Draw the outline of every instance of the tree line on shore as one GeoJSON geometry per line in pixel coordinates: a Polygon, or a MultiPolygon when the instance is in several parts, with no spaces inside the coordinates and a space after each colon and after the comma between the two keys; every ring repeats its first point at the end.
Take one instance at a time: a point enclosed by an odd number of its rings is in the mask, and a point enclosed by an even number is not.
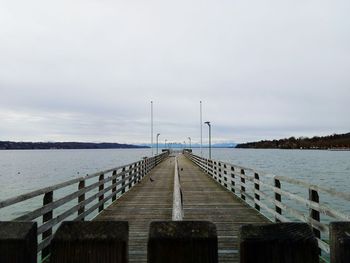
{"type": "Polygon", "coordinates": [[[264,140],[256,142],[251,142],[239,144],[235,148],[260,148],[283,149],[350,149],[350,132],[345,134],[335,134],[327,136],[319,137],[321,136],[315,136],[311,138],[303,137],[296,138],[294,137],[286,138],[278,140],[264,140]]]}
{"type": "Polygon", "coordinates": [[[4,141],[0,141],[0,150],[14,150],[37,149],[116,149],[139,148],[150,148],[146,146],[131,145],[129,144],[109,143],[97,143],[75,142],[22,142],[4,141]]]}

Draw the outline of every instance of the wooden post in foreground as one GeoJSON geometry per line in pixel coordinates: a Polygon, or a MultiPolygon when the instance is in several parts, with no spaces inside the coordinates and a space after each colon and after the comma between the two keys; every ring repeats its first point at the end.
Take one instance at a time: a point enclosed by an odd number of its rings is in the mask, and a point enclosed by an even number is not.
{"type": "Polygon", "coordinates": [[[305,223],[278,223],[276,224],[254,225],[243,225],[240,229],[239,237],[240,249],[240,263],[282,263],[286,262],[291,263],[317,263],[319,262],[317,241],[310,226],[305,223]]]}
{"type": "Polygon", "coordinates": [[[37,222],[17,222],[13,221],[11,222],[0,222],[0,263],[37,263],[37,222]]]}
{"type": "Polygon", "coordinates": [[[204,221],[168,221],[158,222],[156,221],[151,223],[150,228],[148,244],[148,263],[177,263],[181,262],[192,263],[218,263],[218,245],[216,228],[213,223],[204,221]]]}
{"type": "Polygon", "coordinates": [[[331,263],[345,263],[350,262],[350,222],[332,222],[329,224],[330,238],[330,251],[331,263]]]}
{"type": "Polygon", "coordinates": [[[128,263],[128,222],[124,221],[69,221],[65,221],[58,229],[51,243],[51,252],[50,263],[92,263],[96,262],[103,263],[128,263]]]}

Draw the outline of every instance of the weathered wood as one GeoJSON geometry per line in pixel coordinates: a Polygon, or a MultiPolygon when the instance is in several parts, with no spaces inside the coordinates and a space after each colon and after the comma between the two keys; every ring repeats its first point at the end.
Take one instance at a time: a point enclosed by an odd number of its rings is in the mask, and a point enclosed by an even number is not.
{"type": "MultiPolygon", "coordinates": [[[[274,179],[274,182],[275,188],[279,189],[281,188],[281,184],[279,180],[278,179],[274,179]]],[[[275,201],[280,202],[281,202],[281,194],[275,191],[275,201]]],[[[282,214],[282,210],[279,206],[275,205],[275,209],[276,213],[281,214],[282,214]]],[[[277,218],[275,218],[276,223],[281,221],[277,218]]]]}
{"type": "MultiPolygon", "coordinates": [[[[47,205],[53,201],[53,193],[52,191],[45,194],[43,200],[43,204],[44,206],[47,205]]],[[[47,223],[46,222],[51,220],[53,216],[53,211],[51,210],[44,214],[43,215],[43,224],[47,223]]],[[[42,239],[45,239],[51,236],[52,234],[52,228],[50,228],[48,229],[42,233],[42,239]]],[[[42,260],[46,258],[50,253],[50,248],[49,246],[42,250],[42,260]]]]}
{"type": "MultiPolygon", "coordinates": [[[[84,193],[80,195],[79,194],[78,200],[78,204],[84,202],[85,200],[85,193],[84,193]]],[[[85,180],[81,180],[79,183],[78,188],[78,190],[81,190],[85,188],[85,180]]],[[[84,212],[85,210],[85,206],[83,206],[78,209],[78,216],[84,212]]],[[[80,219],[83,221],[84,221],[84,218],[80,219]]]]}
{"type": "Polygon", "coordinates": [[[329,238],[330,242],[330,248],[331,246],[330,253],[331,263],[346,263],[350,262],[350,222],[331,222],[329,226],[330,228],[329,238]]]}
{"type": "Polygon", "coordinates": [[[116,199],[116,196],[117,198],[115,191],[116,193],[117,188],[116,183],[117,185],[117,180],[116,176],[117,172],[115,169],[112,174],[113,177],[112,182],[113,187],[112,188],[112,193],[114,193],[113,198],[112,196],[112,201],[113,203],[116,199]]]}
{"type": "MultiPolygon", "coordinates": [[[[255,206],[255,210],[256,208],[259,212],[260,211],[260,207],[256,202],[256,200],[260,201],[260,197],[259,193],[260,189],[260,185],[256,183],[254,185],[255,190],[254,188],[255,192],[254,193],[255,206]]],[[[259,181],[259,174],[257,173],[254,174],[255,179],[259,181]]]]}
{"type": "Polygon", "coordinates": [[[239,237],[240,241],[240,263],[318,263],[318,247],[316,239],[310,227],[305,223],[282,223],[278,224],[256,225],[243,225],[240,230],[239,237]]]}
{"type": "Polygon", "coordinates": [[[178,168],[178,162],[176,157],[175,156],[175,161],[174,178],[174,182],[173,201],[172,220],[174,221],[178,221],[183,219],[183,211],[182,202],[181,189],[179,177],[178,168]]]}
{"type": "MultiPolygon", "coordinates": [[[[242,194],[241,192],[241,198],[244,200],[246,200],[246,197],[243,193],[245,193],[246,189],[244,185],[245,183],[245,178],[243,177],[241,177],[241,188],[242,194]]],[[[245,173],[244,169],[241,169],[241,175],[245,175],[245,173]]]]}
{"type": "MultiPolygon", "coordinates": [[[[122,175],[122,194],[126,193],[125,192],[125,179],[124,181],[125,177],[125,173],[122,175]]],[[[122,172],[125,172],[125,167],[122,169],[122,172]]]]}
{"type": "Polygon", "coordinates": [[[37,263],[37,222],[15,222],[0,222],[0,263],[37,263]]]}
{"type": "MultiPolygon", "coordinates": [[[[183,157],[178,157],[179,165],[185,169],[181,174],[181,186],[183,193],[184,220],[205,220],[213,222],[217,226],[218,240],[218,250],[219,262],[223,263],[228,262],[239,262],[238,243],[237,234],[240,225],[248,223],[260,223],[269,222],[266,218],[259,214],[242,202],[242,200],[232,194],[230,184],[227,185],[227,191],[219,184],[215,182],[213,178],[205,173],[205,169],[201,170],[201,168],[197,167],[189,160],[183,157]]],[[[240,197],[241,186],[237,185],[236,192],[240,197]]],[[[246,196],[247,201],[250,198],[246,196]]]]}
{"type": "Polygon", "coordinates": [[[162,262],[173,263],[183,262],[192,263],[218,263],[218,244],[216,228],[213,223],[204,221],[165,221],[161,222],[151,222],[148,243],[148,263],[164,263],[162,262]]]}
{"type": "Polygon", "coordinates": [[[144,263],[147,261],[147,239],[150,221],[161,220],[171,220],[172,216],[172,212],[174,181],[174,158],[170,158],[159,164],[155,169],[151,170],[147,176],[139,183],[135,185],[115,202],[96,217],[95,220],[127,220],[129,223],[129,262],[144,263]],[[148,178],[152,177],[153,181],[148,178]]]}
{"type": "MultiPolygon", "coordinates": [[[[103,191],[104,187],[104,174],[100,174],[99,178],[99,182],[103,182],[100,185],[98,191],[99,189],[99,192],[103,191]]],[[[99,207],[98,213],[99,212],[100,214],[101,210],[102,212],[104,208],[104,204],[101,204],[99,207]]],[[[103,194],[99,196],[98,200],[101,201],[104,199],[104,195],[103,194]]]]}
{"type": "Polygon", "coordinates": [[[98,262],[103,263],[113,263],[117,262],[124,263],[128,262],[128,223],[119,221],[95,221],[93,222],[64,222],[57,231],[52,241],[52,252],[50,260],[51,263],[68,263],[72,262],[77,263],[94,263],[98,262]]]}
{"type": "MultiPolygon", "coordinates": [[[[309,189],[309,200],[312,202],[319,203],[319,196],[317,192],[318,191],[312,190],[314,189],[309,189]]],[[[320,222],[320,212],[316,210],[311,208],[309,211],[309,217],[314,220],[318,222],[320,222]]],[[[319,230],[315,228],[313,228],[313,231],[316,237],[319,238],[321,237],[321,234],[319,230]]]]}

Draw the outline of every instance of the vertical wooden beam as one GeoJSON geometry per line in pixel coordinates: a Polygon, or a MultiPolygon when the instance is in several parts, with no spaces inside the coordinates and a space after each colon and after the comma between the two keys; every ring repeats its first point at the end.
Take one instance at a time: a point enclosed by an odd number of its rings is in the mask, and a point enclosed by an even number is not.
{"type": "MultiPolygon", "coordinates": [[[[53,202],[53,191],[52,191],[45,193],[43,199],[43,204],[44,206],[49,204],[53,202]]],[[[44,224],[49,221],[53,218],[53,211],[51,210],[44,214],[43,215],[43,224],[44,224]]],[[[42,252],[41,256],[43,261],[45,262],[44,260],[50,253],[50,246],[48,246],[42,250],[42,252]]],[[[43,232],[42,235],[42,240],[51,237],[52,233],[52,228],[49,228],[49,229],[43,232]]]]}
{"type": "Polygon", "coordinates": [[[307,223],[279,223],[277,224],[270,224],[256,225],[250,224],[241,226],[239,234],[240,263],[319,263],[318,250],[318,246],[317,241],[310,227],[307,223]]]}
{"type": "MultiPolygon", "coordinates": [[[[254,173],[254,177],[258,182],[254,182],[254,189],[256,190],[254,194],[254,200],[260,201],[260,195],[256,192],[259,191],[260,191],[260,187],[259,183],[260,181],[259,181],[259,174],[258,173],[254,173]]],[[[255,202],[255,210],[256,208],[259,212],[260,210],[260,205],[257,204],[257,202],[255,202]]]]}
{"type": "Polygon", "coordinates": [[[350,222],[332,222],[329,224],[330,238],[329,236],[330,244],[330,255],[331,263],[346,263],[350,262],[350,222]]]}
{"type": "Polygon", "coordinates": [[[234,194],[235,192],[235,176],[234,174],[235,170],[233,166],[231,166],[231,186],[232,184],[231,190],[234,194]]]}
{"type": "Polygon", "coordinates": [[[150,225],[148,244],[147,259],[147,263],[177,263],[181,262],[192,263],[218,263],[218,244],[216,227],[213,223],[204,221],[153,221],[150,225]]]}
{"type": "Polygon", "coordinates": [[[21,222],[11,221],[9,222],[0,222],[0,263],[37,263],[37,222],[21,222]]]}
{"type": "MultiPolygon", "coordinates": [[[[319,196],[317,191],[312,189],[309,189],[309,199],[311,202],[315,202],[315,203],[319,204],[319,196]]],[[[319,222],[320,222],[320,212],[311,208],[309,210],[309,217],[319,222]]],[[[321,234],[319,230],[315,228],[313,228],[313,231],[316,237],[319,238],[321,237],[321,234]]]]}
{"type": "MultiPolygon", "coordinates": [[[[281,189],[281,184],[279,180],[278,179],[274,179],[274,184],[276,188],[281,189]]],[[[281,196],[281,194],[280,194],[275,191],[275,200],[280,202],[282,201],[281,196]]],[[[282,210],[279,206],[275,205],[275,210],[278,214],[282,214],[282,210]]],[[[275,221],[278,222],[282,222],[276,217],[275,216],[275,221]]]]}
{"type": "MultiPolygon", "coordinates": [[[[241,177],[241,184],[242,182],[241,187],[241,198],[244,200],[246,200],[246,198],[244,194],[246,190],[245,186],[242,184],[245,184],[245,178],[241,177]]],[[[245,173],[244,169],[241,169],[241,175],[245,175],[245,173]]]]}
{"type": "Polygon", "coordinates": [[[50,259],[50,263],[98,263],[128,263],[128,222],[118,221],[88,221],[84,222],[76,221],[65,221],[59,227],[52,241],[52,253],[50,259]]]}
{"type": "Polygon", "coordinates": [[[125,180],[124,182],[125,176],[125,170],[126,170],[124,166],[122,169],[122,175],[121,179],[122,177],[122,181],[121,185],[122,189],[121,193],[124,194],[125,192],[125,180]]]}
{"type": "MultiPolygon", "coordinates": [[[[104,189],[104,174],[100,174],[99,178],[99,182],[103,182],[102,183],[99,187],[99,192],[103,191],[104,189]]],[[[97,211],[102,212],[104,209],[104,203],[103,203],[99,206],[99,210],[97,211]]],[[[99,196],[99,202],[103,200],[104,198],[104,194],[103,194],[99,196]]]]}
{"type": "Polygon", "coordinates": [[[116,199],[116,192],[117,188],[116,185],[117,181],[116,174],[117,176],[117,172],[115,169],[112,174],[112,175],[114,178],[112,180],[112,186],[113,184],[112,191],[113,195],[112,197],[112,201],[113,203],[116,199]]]}
{"type": "MultiPolygon", "coordinates": [[[[78,190],[83,190],[85,187],[85,181],[83,178],[81,181],[80,179],[78,186],[78,190]]],[[[85,201],[85,192],[81,194],[78,197],[78,204],[79,204],[85,201]]],[[[78,212],[78,216],[85,212],[85,206],[81,206],[83,207],[79,208],[78,212]]],[[[85,218],[84,217],[80,220],[84,221],[85,218]]]]}

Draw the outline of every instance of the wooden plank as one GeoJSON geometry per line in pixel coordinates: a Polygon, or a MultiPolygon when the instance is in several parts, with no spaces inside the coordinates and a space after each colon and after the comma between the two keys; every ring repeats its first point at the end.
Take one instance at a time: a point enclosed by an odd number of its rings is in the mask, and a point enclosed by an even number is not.
{"type": "MultiPolygon", "coordinates": [[[[222,185],[213,180],[213,178],[207,175],[200,167],[196,166],[184,156],[178,157],[179,165],[184,170],[180,172],[181,186],[183,194],[184,220],[208,220],[212,222],[217,226],[218,236],[218,248],[219,262],[239,262],[238,251],[238,230],[242,224],[253,223],[267,223],[269,221],[255,210],[249,206],[231,192],[232,184],[224,180],[225,176],[229,178],[231,171],[230,167],[228,175],[221,174],[222,184],[226,183],[229,190],[225,190],[222,185]]],[[[247,196],[241,188],[241,185],[234,185],[237,194],[247,196]]],[[[225,165],[221,163],[221,170],[225,165]]],[[[241,177],[238,176],[239,182],[241,177]]],[[[255,198],[250,196],[253,200],[255,198]]]]}
{"type": "MultiPolygon", "coordinates": [[[[94,220],[127,220],[129,223],[129,262],[147,262],[147,241],[150,221],[172,220],[173,191],[174,187],[174,166],[175,168],[174,158],[168,158],[157,166],[146,175],[140,182],[135,184],[130,190],[123,195],[114,203],[99,214],[94,220]]],[[[151,166],[147,167],[147,160],[144,168],[148,170],[151,166]]],[[[140,175],[133,179],[136,183],[140,175]]]]}

